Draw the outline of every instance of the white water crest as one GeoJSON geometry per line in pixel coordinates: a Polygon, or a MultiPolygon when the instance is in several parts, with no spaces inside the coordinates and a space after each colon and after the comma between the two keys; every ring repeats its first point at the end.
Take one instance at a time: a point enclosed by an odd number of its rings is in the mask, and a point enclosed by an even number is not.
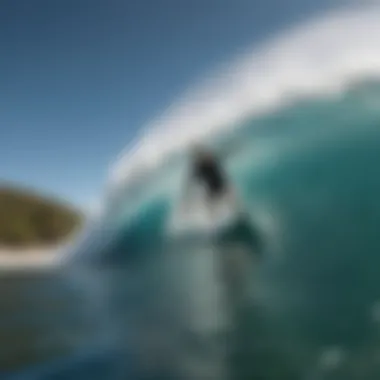
{"type": "Polygon", "coordinates": [[[116,189],[125,186],[161,165],[174,153],[193,143],[206,137],[228,131],[233,133],[237,123],[249,117],[267,112],[293,101],[299,97],[325,95],[337,96],[356,80],[380,75],[380,2],[357,2],[348,8],[332,11],[292,27],[260,45],[252,48],[217,70],[204,81],[190,89],[182,98],[175,102],[158,118],[153,120],[143,128],[141,135],[131,142],[111,169],[109,189],[116,189]]]}

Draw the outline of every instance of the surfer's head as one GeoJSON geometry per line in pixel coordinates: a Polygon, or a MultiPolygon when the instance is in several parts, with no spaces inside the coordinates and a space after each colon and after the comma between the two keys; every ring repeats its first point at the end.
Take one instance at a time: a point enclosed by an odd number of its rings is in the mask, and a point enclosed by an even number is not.
{"type": "Polygon", "coordinates": [[[191,150],[191,156],[193,160],[198,162],[201,161],[209,160],[214,159],[214,156],[212,152],[206,147],[199,144],[194,144],[191,150]]]}

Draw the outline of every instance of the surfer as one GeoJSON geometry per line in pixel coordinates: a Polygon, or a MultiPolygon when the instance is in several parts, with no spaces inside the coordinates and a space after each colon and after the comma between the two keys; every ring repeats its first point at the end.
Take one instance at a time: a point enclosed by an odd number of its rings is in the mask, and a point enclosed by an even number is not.
{"type": "Polygon", "coordinates": [[[203,186],[205,191],[206,199],[210,206],[214,206],[216,202],[225,200],[226,202],[233,200],[233,193],[225,172],[221,162],[216,155],[207,149],[197,145],[192,150],[190,160],[190,173],[186,185],[184,197],[187,201],[190,192],[194,185],[198,184],[203,186]]]}

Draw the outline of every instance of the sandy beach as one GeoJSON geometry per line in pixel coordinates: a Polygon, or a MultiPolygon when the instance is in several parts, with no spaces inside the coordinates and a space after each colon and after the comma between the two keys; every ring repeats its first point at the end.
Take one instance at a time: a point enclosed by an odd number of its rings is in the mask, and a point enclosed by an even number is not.
{"type": "Polygon", "coordinates": [[[31,248],[26,249],[22,249],[8,248],[0,247],[0,270],[34,269],[40,269],[55,266],[58,262],[58,252],[60,247],[56,246],[51,247],[31,248]]]}

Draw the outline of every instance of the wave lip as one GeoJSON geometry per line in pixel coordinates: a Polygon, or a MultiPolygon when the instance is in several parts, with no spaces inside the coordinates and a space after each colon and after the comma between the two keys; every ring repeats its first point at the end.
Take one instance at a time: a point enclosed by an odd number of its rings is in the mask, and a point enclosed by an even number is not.
{"type": "Polygon", "coordinates": [[[110,171],[110,188],[125,187],[137,180],[142,174],[156,169],[169,157],[195,141],[210,135],[233,130],[238,122],[248,117],[270,111],[283,104],[301,96],[312,96],[324,94],[340,94],[353,81],[380,75],[380,6],[375,4],[352,7],[344,10],[334,11],[290,29],[259,47],[237,58],[231,63],[215,73],[212,77],[191,90],[176,103],[171,106],[158,118],[147,125],[139,139],[130,144],[110,171]]]}

